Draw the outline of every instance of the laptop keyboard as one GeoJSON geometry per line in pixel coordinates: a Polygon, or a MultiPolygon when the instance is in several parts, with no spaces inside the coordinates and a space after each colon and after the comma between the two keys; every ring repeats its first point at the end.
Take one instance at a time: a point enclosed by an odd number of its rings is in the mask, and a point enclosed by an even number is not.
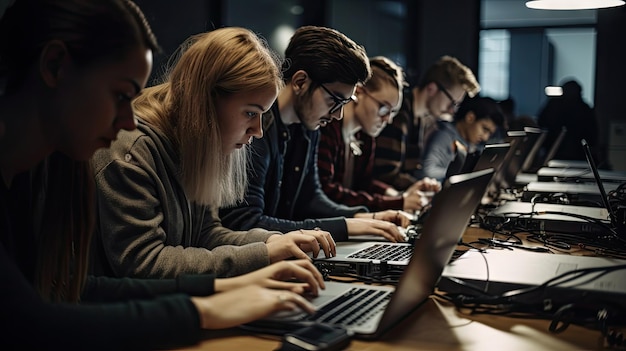
{"type": "Polygon", "coordinates": [[[360,288],[356,287],[351,289],[341,296],[321,308],[314,314],[305,319],[322,323],[339,324],[349,326],[351,325],[356,326],[365,323],[370,317],[383,310],[389,302],[392,292],[360,288]]]}
{"type": "Polygon", "coordinates": [[[407,260],[410,258],[413,251],[413,247],[406,245],[380,244],[374,244],[346,257],[350,258],[365,259],[389,261],[402,261],[407,260]]]}

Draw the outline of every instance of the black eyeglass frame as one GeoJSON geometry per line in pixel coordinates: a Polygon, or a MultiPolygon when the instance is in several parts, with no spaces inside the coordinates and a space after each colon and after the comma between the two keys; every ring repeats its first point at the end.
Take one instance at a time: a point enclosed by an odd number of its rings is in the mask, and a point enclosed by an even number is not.
{"type": "Polygon", "coordinates": [[[461,102],[457,102],[448,91],[441,83],[437,82],[436,81],[437,88],[444,93],[445,96],[450,100],[451,104],[453,107],[454,111],[456,111],[459,109],[461,102]]]}
{"type": "Polygon", "coordinates": [[[333,114],[339,110],[345,105],[351,102],[356,100],[356,96],[352,95],[348,98],[343,98],[338,96],[333,93],[327,88],[323,85],[325,84],[320,84],[320,87],[330,95],[333,100],[335,104],[330,108],[329,113],[329,114],[333,114]]]}
{"type": "Polygon", "coordinates": [[[393,115],[397,114],[398,110],[394,110],[392,106],[389,104],[381,101],[374,97],[367,89],[362,87],[361,90],[362,88],[363,93],[379,104],[379,107],[377,115],[380,117],[384,117],[388,115],[393,115]]]}

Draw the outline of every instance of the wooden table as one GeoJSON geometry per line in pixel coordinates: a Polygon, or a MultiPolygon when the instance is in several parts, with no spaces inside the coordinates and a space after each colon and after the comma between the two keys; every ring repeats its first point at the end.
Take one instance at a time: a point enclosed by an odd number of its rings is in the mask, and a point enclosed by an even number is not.
{"type": "MultiPolygon", "coordinates": [[[[601,332],[572,324],[561,334],[553,334],[548,330],[549,320],[526,319],[489,315],[463,315],[449,303],[432,296],[427,302],[379,340],[374,341],[354,340],[348,350],[392,350],[396,351],[411,350],[497,350],[515,351],[542,350],[606,350],[601,332]]],[[[252,335],[244,330],[234,329],[205,332],[203,340],[197,345],[180,350],[276,350],[280,345],[279,337],[274,336],[252,335]]],[[[480,237],[490,237],[492,233],[476,228],[469,227],[464,236],[464,242],[471,242],[480,237]]]]}

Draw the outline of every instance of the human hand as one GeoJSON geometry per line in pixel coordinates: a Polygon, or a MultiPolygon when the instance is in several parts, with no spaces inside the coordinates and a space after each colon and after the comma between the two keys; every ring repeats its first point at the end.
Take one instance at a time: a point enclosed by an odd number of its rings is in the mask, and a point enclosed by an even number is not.
{"type": "Polygon", "coordinates": [[[201,327],[205,329],[221,329],[234,327],[243,324],[265,317],[273,313],[284,310],[293,310],[299,308],[308,313],[315,313],[315,307],[302,296],[289,290],[271,289],[256,285],[250,285],[206,297],[191,297],[192,302],[198,310],[201,327]]]}
{"type": "Polygon", "coordinates": [[[312,252],[314,257],[318,256],[320,249],[323,250],[326,257],[331,257],[336,256],[336,246],[334,241],[329,232],[317,229],[313,230],[302,230],[294,231],[281,235],[277,234],[269,237],[266,242],[270,258],[271,263],[293,257],[310,259],[305,252],[312,252]]]}
{"type": "Polygon", "coordinates": [[[414,213],[419,211],[430,201],[431,197],[426,196],[424,192],[418,191],[408,192],[408,191],[403,193],[403,210],[410,213],[414,213]]]}
{"type": "Polygon", "coordinates": [[[283,261],[275,263],[247,274],[231,278],[215,279],[215,291],[219,292],[232,290],[241,287],[254,284],[268,288],[289,290],[295,293],[301,294],[307,291],[313,295],[317,295],[319,287],[325,288],[323,277],[317,268],[313,265],[309,259],[304,259],[300,260],[283,261]]]}
{"type": "Polygon", "coordinates": [[[439,192],[441,189],[441,183],[434,178],[424,177],[424,178],[416,182],[407,189],[406,192],[415,192],[419,191],[424,192],[428,196],[432,197],[433,193],[439,192]]]}
{"type": "Polygon", "coordinates": [[[402,194],[404,200],[403,205],[403,210],[412,213],[419,211],[431,201],[435,193],[441,190],[441,183],[433,178],[426,177],[421,180],[416,182],[402,194]]]}
{"type": "Polygon", "coordinates": [[[369,213],[359,213],[355,214],[354,218],[365,219],[372,219],[385,221],[393,223],[397,226],[400,226],[406,228],[411,222],[411,216],[407,213],[403,211],[395,210],[387,210],[383,211],[369,213]]]}
{"type": "MultiPolygon", "coordinates": [[[[346,218],[347,227],[349,236],[358,235],[376,235],[381,236],[392,242],[396,242],[405,241],[404,237],[398,228],[398,226],[391,222],[376,219],[360,218],[346,218]]],[[[404,216],[399,216],[404,218],[408,221],[410,220],[404,216]]],[[[389,211],[394,213],[397,211],[389,211]]]]}

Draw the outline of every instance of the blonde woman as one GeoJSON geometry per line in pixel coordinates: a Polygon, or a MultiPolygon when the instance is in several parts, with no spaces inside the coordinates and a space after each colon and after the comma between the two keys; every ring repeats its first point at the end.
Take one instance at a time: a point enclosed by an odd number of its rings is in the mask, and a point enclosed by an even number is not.
{"type": "Polygon", "coordinates": [[[365,205],[372,212],[388,210],[402,210],[412,213],[421,209],[428,200],[422,191],[439,191],[438,183],[430,178],[422,180],[406,191],[400,192],[390,185],[375,179],[373,174],[375,139],[387,124],[393,120],[401,105],[405,83],[403,70],[387,57],[377,56],[369,59],[372,75],[365,83],[357,86],[355,92],[356,101],[344,107],[343,119],[322,128],[318,152],[318,163],[319,177],[322,188],[328,197],[338,203],[350,206],[365,205]]]}
{"type": "Polygon", "coordinates": [[[262,39],[247,29],[231,27],[219,29],[192,37],[180,48],[177,61],[161,84],[146,89],[135,100],[133,105],[138,122],[137,130],[121,133],[110,149],[98,152],[93,159],[98,195],[98,244],[95,269],[99,275],[164,278],[187,273],[212,273],[222,277],[234,276],[266,266],[271,263],[291,257],[309,258],[304,251],[312,250],[316,256],[322,248],[327,256],[334,252],[334,242],[327,232],[317,230],[297,231],[286,235],[261,229],[235,232],[222,226],[216,212],[217,207],[231,205],[242,198],[246,187],[246,148],[253,138],[261,138],[261,115],[270,108],[283,84],[279,60],[266,46],[262,39]]]}

